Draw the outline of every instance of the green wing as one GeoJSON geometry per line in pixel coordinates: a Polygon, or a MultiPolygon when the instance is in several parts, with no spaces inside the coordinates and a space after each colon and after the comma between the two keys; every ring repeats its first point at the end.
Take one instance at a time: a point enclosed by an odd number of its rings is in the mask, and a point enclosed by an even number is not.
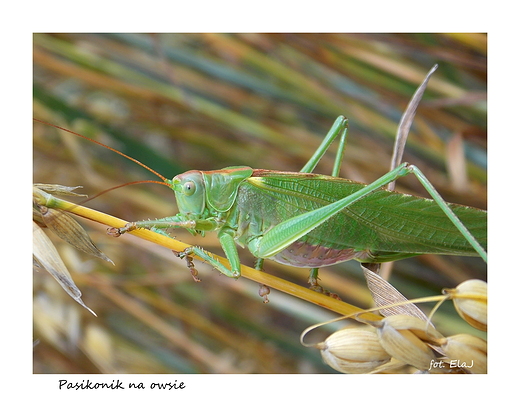
{"type": "MultiPolygon", "coordinates": [[[[338,249],[354,248],[358,251],[370,251],[377,261],[387,261],[419,254],[429,253],[473,256],[477,255],[473,248],[454,226],[435,202],[431,200],[381,189],[352,204],[301,239],[305,243],[338,249]]],[[[288,218],[326,205],[353,193],[366,185],[348,180],[315,174],[287,173],[263,170],[256,170],[241,188],[237,202],[240,211],[259,225],[264,231],[288,218]]],[[[487,246],[487,212],[477,209],[460,205],[450,204],[451,208],[485,249],[487,246]]]]}

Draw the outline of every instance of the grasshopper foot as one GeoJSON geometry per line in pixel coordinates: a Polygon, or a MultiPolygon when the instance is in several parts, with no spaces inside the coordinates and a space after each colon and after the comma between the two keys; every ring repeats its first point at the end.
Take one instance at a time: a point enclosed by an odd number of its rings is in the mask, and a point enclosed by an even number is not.
{"type": "Polygon", "coordinates": [[[202,281],[198,278],[198,271],[197,271],[193,262],[193,257],[189,256],[185,251],[180,252],[173,250],[171,251],[178,257],[182,259],[184,258],[186,260],[187,266],[188,267],[195,282],[198,282],[202,281]]]}
{"type": "Polygon", "coordinates": [[[110,236],[114,237],[118,237],[122,234],[119,228],[111,227],[107,229],[107,234],[110,236]]]}
{"type": "MultiPolygon", "coordinates": [[[[263,297],[264,301],[263,300],[264,304],[265,304],[269,302],[268,296],[270,293],[270,288],[264,284],[260,284],[258,294],[259,292],[259,296],[263,297]]],[[[255,262],[254,268],[259,271],[263,271],[263,269],[264,259],[260,258],[257,258],[255,262]]]]}
{"type": "Polygon", "coordinates": [[[325,289],[318,283],[318,279],[317,274],[310,273],[310,274],[308,282],[310,285],[309,289],[321,293],[330,297],[341,301],[341,299],[338,294],[334,293],[331,292],[325,289]]]}
{"type": "Polygon", "coordinates": [[[107,234],[113,237],[118,237],[127,232],[133,231],[133,230],[137,229],[137,227],[135,223],[127,223],[124,227],[120,228],[111,227],[107,229],[107,234]]]}
{"type": "Polygon", "coordinates": [[[263,284],[260,284],[258,294],[262,297],[264,298],[264,304],[268,303],[269,301],[268,296],[270,293],[270,288],[267,286],[263,284]]]}

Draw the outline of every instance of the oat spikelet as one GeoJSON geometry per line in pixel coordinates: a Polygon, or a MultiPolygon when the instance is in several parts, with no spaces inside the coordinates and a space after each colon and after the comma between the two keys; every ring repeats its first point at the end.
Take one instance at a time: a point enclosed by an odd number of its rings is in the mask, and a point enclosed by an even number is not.
{"type": "Polygon", "coordinates": [[[453,302],[456,309],[460,316],[473,327],[483,331],[487,331],[487,283],[481,280],[472,279],[463,282],[454,289],[446,289],[445,292],[453,296],[453,302]]]}
{"type": "Polygon", "coordinates": [[[324,342],[320,343],[315,346],[320,350],[324,361],[334,369],[344,373],[351,373],[355,374],[370,373],[376,368],[390,361],[391,357],[380,344],[376,330],[372,327],[350,327],[338,331],[330,335],[324,342]]]}

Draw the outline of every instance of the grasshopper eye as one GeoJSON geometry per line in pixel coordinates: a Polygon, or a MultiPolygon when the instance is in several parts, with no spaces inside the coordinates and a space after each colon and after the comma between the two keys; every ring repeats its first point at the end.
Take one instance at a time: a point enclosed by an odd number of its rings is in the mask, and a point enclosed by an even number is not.
{"type": "Polygon", "coordinates": [[[187,181],[183,186],[183,192],[186,196],[190,196],[191,195],[195,192],[196,188],[196,186],[194,182],[192,181],[187,181]]]}

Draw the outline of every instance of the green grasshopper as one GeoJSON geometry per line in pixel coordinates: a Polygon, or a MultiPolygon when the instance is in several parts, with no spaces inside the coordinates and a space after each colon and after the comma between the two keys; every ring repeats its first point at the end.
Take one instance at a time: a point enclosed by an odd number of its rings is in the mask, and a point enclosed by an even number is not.
{"type": "MultiPolygon", "coordinates": [[[[320,290],[317,274],[319,268],[350,260],[356,260],[363,263],[383,263],[423,254],[434,254],[468,256],[480,256],[487,262],[487,212],[466,206],[446,203],[420,170],[413,165],[402,163],[369,185],[341,178],[339,174],[346,143],[348,121],[344,116],[339,116],[315,153],[299,172],[274,171],[240,166],[214,171],[188,171],[169,180],[136,160],[103,144],[96,142],[138,163],[158,176],[174,191],[179,211],[178,215],[155,220],[132,222],[121,228],[110,228],[108,233],[115,236],[140,228],[149,228],[159,232],[168,228],[184,228],[194,235],[213,231],[217,232],[220,243],[231,266],[227,267],[202,248],[191,246],[176,255],[186,259],[195,279],[196,273],[192,261],[192,255],[196,255],[227,276],[237,279],[240,275],[240,262],[237,246],[246,247],[258,260],[254,267],[262,270],[264,258],[284,264],[311,269],[310,282],[313,289],[320,290]],[[398,179],[409,174],[414,174],[434,200],[393,192],[392,184],[398,179]],[[329,147],[339,136],[339,146],[331,176],[321,175],[312,172],[329,147]]],[[[416,93],[402,119],[400,129],[409,127],[429,77],[437,67],[434,67],[416,93]]],[[[404,142],[394,152],[394,163],[399,162],[404,142]]]]}
{"type": "Polygon", "coordinates": [[[189,171],[165,181],[174,191],[179,211],[178,215],[155,220],[132,222],[121,228],[112,228],[108,233],[117,236],[137,228],[163,229],[168,228],[184,228],[194,235],[215,231],[231,267],[227,267],[201,248],[192,246],[177,255],[191,262],[191,255],[197,256],[228,277],[236,278],[240,276],[240,261],[236,245],[246,247],[258,260],[256,267],[261,270],[264,258],[297,267],[311,268],[311,285],[317,286],[317,269],[350,260],[366,263],[381,263],[423,254],[480,256],[486,261],[487,231],[487,212],[466,206],[446,203],[418,168],[407,163],[403,163],[371,184],[367,185],[338,177],[348,129],[348,120],[340,115],[317,150],[300,172],[273,171],[240,166],[213,171],[189,171]],[[410,173],[415,174],[434,200],[394,192],[386,189],[386,185],[410,173]],[[340,143],[332,176],[311,173],[330,145],[339,136],[340,143]]]}

